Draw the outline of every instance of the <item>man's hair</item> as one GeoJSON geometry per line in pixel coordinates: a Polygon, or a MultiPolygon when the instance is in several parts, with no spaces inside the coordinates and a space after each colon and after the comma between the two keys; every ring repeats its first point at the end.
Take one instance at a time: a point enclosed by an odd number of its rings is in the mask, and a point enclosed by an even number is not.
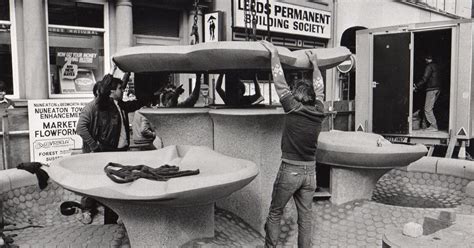
{"type": "Polygon", "coordinates": [[[300,102],[305,105],[313,105],[315,104],[316,96],[315,94],[313,85],[311,81],[307,79],[298,79],[294,81],[292,89],[292,93],[296,100],[300,102]]]}
{"type": "Polygon", "coordinates": [[[98,88],[97,86],[98,100],[99,108],[103,109],[106,108],[107,104],[110,100],[110,95],[112,90],[116,90],[118,86],[122,84],[121,80],[117,78],[115,78],[110,74],[106,74],[101,81],[97,82],[98,88]]]}

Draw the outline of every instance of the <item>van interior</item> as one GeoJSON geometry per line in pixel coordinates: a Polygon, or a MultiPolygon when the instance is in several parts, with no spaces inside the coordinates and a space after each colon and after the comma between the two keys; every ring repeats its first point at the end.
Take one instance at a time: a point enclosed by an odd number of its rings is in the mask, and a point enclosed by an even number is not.
{"type": "MultiPolygon", "coordinates": [[[[440,94],[435,104],[434,110],[434,114],[436,118],[439,130],[443,132],[448,132],[449,128],[449,116],[451,64],[451,55],[452,33],[451,29],[443,29],[439,30],[414,32],[413,76],[413,84],[419,82],[423,75],[426,66],[425,57],[430,54],[433,58],[433,60],[438,66],[441,79],[441,89],[440,94]]],[[[427,126],[423,123],[424,115],[424,106],[426,93],[424,89],[420,89],[413,93],[412,131],[415,133],[423,132],[423,130],[427,126]]]]}

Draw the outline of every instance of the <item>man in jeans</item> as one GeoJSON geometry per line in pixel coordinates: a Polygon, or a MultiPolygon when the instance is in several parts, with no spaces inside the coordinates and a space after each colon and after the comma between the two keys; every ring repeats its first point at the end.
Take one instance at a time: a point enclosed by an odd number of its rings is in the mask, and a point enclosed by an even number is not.
{"type": "Polygon", "coordinates": [[[298,214],[298,248],[311,247],[312,227],[312,201],[314,192],[316,188],[315,165],[315,160],[317,139],[321,130],[321,124],[324,118],[324,107],[322,102],[324,97],[324,84],[318,67],[316,54],[309,52],[307,54],[313,66],[313,80],[301,79],[294,80],[291,90],[286,81],[280,61],[278,51],[272,44],[266,41],[262,41],[263,46],[271,53],[271,68],[275,87],[285,113],[285,121],[283,129],[281,145],[282,153],[282,161],[273,188],[272,198],[268,217],[265,226],[265,247],[276,247],[280,231],[280,222],[283,211],[290,198],[294,198],[298,214]]]}
{"type": "Polygon", "coordinates": [[[429,126],[425,131],[438,131],[438,127],[437,123],[436,118],[433,111],[434,107],[440,93],[441,82],[440,77],[439,68],[437,64],[433,62],[432,56],[428,55],[425,59],[426,65],[424,73],[422,79],[418,83],[413,86],[415,91],[424,86],[425,87],[426,95],[424,109],[424,113],[425,117],[423,121],[424,123],[428,122],[429,126]]]}

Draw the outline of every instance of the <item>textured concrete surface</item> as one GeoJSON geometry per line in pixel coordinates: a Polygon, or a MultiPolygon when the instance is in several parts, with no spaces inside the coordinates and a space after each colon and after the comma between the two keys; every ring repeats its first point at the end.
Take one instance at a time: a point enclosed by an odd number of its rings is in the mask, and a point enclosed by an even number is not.
{"type": "Polygon", "coordinates": [[[451,225],[443,228],[433,233],[414,238],[408,237],[402,234],[402,232],[398,229],[387,230],[383,237],[383,244],[389,247],[414,247],[421,248],[444,247],[474,247],[474,216],[464,215],[457,215],[461,218],[451,225]]]}
{"type": "Polygon", "coordinates": [[[190,145],[205,146],[213,148],[213,128],[212,121],[208,113],[209,109],[205,108],[202,109],[198,108],[161,108],[159,109],[143,109],[139,111],[151,122],[155,125],[157,134],[162,140],[164,146],[173,145],[190,145]]]}
{"type": "Polygon", "coordinates": [[[376,184],[380,177],[386,173],[390,169],[378,169],[358,168],[336,167],[332,166],[330,169],[330,180],[331,202],[335,204],[341,204],[359,199],[370,199],[376,184]]]}
{"type": "Polygon", "coordinates": [[[49,226],[41,228],[29,228],[17,231],[5,232],[6,235],[17,235],[13,237],[15,245],[18,245],[22,248],[64,248],[68,247],[73,248],[79,248],[116,247],[129,248],[130,246],[125,228],[120,225],[85,225],[87,226],[69,225],[66,224],[62,225],[49,226]]]}
{"type": "MultiPolygon", "coordinates": [[[[214,122],[214,146],[215,150],[223,154],[233,157],[246,159],[255,162],[261,171],[254,181],[241,190],[236,192],[229,197],[217,202],[217,206],[228,210],[236,214],[242,218],[255,229],[263,234],[263,227],[268,213],[273,185],[281,160],[281,151],[280,147],[283,122],[283,114],[267,115],[223,115],[210,113],[214,122]]],[[[235,111],[226,110],[231,114],[235,111]]]]}
{"type": "MultiPolygon", "coordinates": [[[[424,217],[437,218],[442,210],[448,208],[458,214],[474,216],[474,197],[465,194],[466,185],[471,181],[459,177],[420,172],[413,172],[402,170],[392,170],[381,178],[377,184],[372,200],[358,200],[335,206],[328,201],[315,201],[313,205],[313,247],[381,247],[383,234],[390,229],[400,229],[408,222],[422,223],[424,217]]],[[[38,207],[22,209],[18,207],[25,196],[25,205],[29,200],[38,205],[32,197],[38,189],[34,185],[23,189],[15,190],[4,193],[1,198],[7,206],[4,210],[4,216],[9,220],[15,220],[19,217],[22,222],[32,219],[26,224],[42,223],[46,226],[42,228],[28,228],[6,234],[18,234],[14,237],[15,243],[23,247],[130,247],[128,238],[122,225],[83,225],[78,222],[75,216],[68,217],[60,216],[54,206],[30,211],[38,207]],[[45,216],[46,209],[52,209],[45,216]],[[36,212],[37,216],[32,215],[36,212]]],[[[214,238],[195,239],[186,243],[183,247],[254,247],[263,245],[263,237],[259,232],[239,216],[226,210],[216,208],[214,213],[215,227],[214,238]]],[[[281,223],[280,247],[296,247],[297,225],[292,217],[295,213],[293,208],[287,208],[281,223]]],[[[47,196],[54,186],[47,186],[47,196]]],[[[70,199],[76,197],[63,192],[70,199]]]]}
{"type": "Polygon", "coordinates": [[[129,202],[105,200],[100,200],[105,204],[115,211],[120,217],[127,231],[132,247],[177,247],[193,239],[208,237],[212,237],[214,233],[214,203],[198,206],[173,208],[156,205],[135,202],[134,204],[129,202]]]}
{"type": "MultiPolygon", "coordinates": [[[[44,190],[40,191],[37,185],[33,185],[17,188],[6,192],[0,195],[0,199],[3,204],[3,216],[5,221],[11,223],[19,225],[34,225],[47,226],[69,224],[83,225],[80,221],[82,217],[81,214],[78,214],[70,216],[64,216],[60,214],[60,204],[65,201],[73,201],[80,202],[81,197],[69,191],[64,189],[57,184],[50,181],[49,185],[44,190]]],[[[103,224],[103,216],[97,216],[94,220],[94,224],[103,224]]],[[[98,214],[102,215],[102,211],[98,214]]]]}
{"type": "Polygon", "coordinates": [[[440,208],[451,208],[456,206],[466,197],[464,192],[469,180],[458,177],[422,172],[413,172],[401,170],[393,170],[380,179],[375,188],[373,198],[375,201],[391,205],[411,207],[440,208]]]}

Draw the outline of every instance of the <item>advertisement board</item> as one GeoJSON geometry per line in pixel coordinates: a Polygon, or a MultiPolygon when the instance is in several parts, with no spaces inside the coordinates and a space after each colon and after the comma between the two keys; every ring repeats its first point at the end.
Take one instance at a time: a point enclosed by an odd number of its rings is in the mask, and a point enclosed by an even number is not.
{"type": "Polygon", "coordinates": [[[252,20],[255,19],[257,23],[256,29],[266,31],[269,25],[270,31],[291,34],[307,36],[327,39],[331,39],[331,27],[332,17],[331,12],[286,3],[274,0],[265,0],[233,0],[233,19],[234,27],[248,28],[252,29],[252,20]]]}
{"type": "Polygon", "coordinates": [[[211,12],[213,13],[208,13],[204,15],[204,42],[216,42],[222,40],[221,24],[222,20],[222,12],[211,12]]]}
{"type": "Polygon", "coordinates": [[[90,94],[96,81],[93,71],[98,68],[98,53],[96,49],[82,48],[58,48],[56,54],[56,65],[59,70],[60,88],[62,93],[86,93],[90,94]]]}
{"type": "Polygon", "coordinates": [[[76,132],[76,127],[82,108],[92,99],[59,99],[55,100],[28,100],[29,129],[30,153],[31,161],[39,162],[48,164],[57,159],[71,154],[72,149],[78,149],[82,147],[82,140],[76,132]]]}

